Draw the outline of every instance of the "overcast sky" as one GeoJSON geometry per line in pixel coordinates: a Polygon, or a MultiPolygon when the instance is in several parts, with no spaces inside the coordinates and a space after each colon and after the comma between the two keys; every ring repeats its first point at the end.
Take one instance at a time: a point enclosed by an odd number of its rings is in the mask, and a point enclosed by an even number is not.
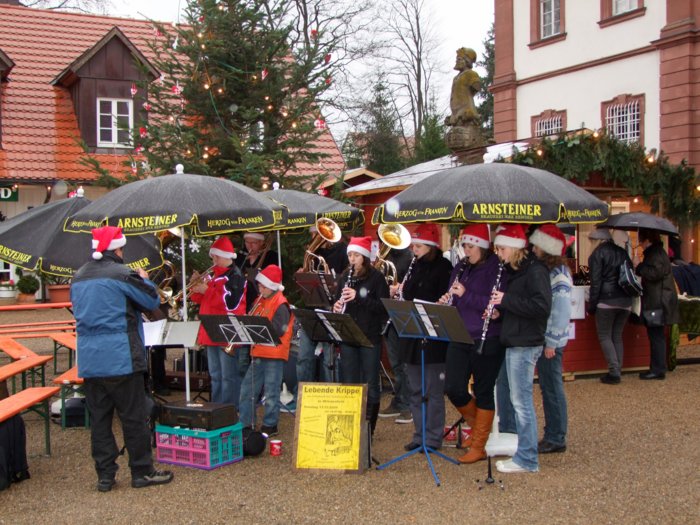
{"type": "MultiPolygon", "coordinates": [[[[452,79],[455,73],[451,68],[454,63],[455,51],[460,47],[472,47],[477,51],[479,60],[483,54],[482,43],[493,20],[493,0],[426,0],[426,4],[434,15],[433,24],[442,41],[440,56],[446,67],[443,73],[437,76],[433,83],[438,89],[438,109],[447,113],[452,79]]],[[[111,15],[138,18],[148,18],[163,21],[177,21],[179,12],[186,4],[186,0],[111,0],[114,7],[110,11],[111,15]]]]}

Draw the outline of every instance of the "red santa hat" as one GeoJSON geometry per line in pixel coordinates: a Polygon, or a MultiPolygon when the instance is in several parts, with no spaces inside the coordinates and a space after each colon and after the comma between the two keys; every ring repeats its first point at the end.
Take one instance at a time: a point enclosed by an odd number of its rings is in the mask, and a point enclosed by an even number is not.
{"type": "Polygon", "coordinates": [[[565,236],[561,229],[553,224],[542,224],[530,237],[530,242],[550,255],[559,256],[563,255],[567,244],[565,236]]]}
{"type": "Polygon", "coordinates": [[[488,224],[468,224],[462,231],[460,240],[460,244],[471,244],[486,249],[488,249],[490,245],[490,232],[488,224]]]}
{"type": "Polygon", "coordinates": [[[212,245],[209,251],[209,255],[211,256],[215,255],[221,257],[229,259],[236,259],[235,251],[233,245],[231,241],[228,237],[223,236],[218,238],[212,245]]]}
{"type": "Polygon", "coordinates": [[[521,249],[526,247],[527,243],[527,239],[524,226],[518,224],[506,224],[501,226],[496,230],[497,234],[493,242],[495,246],[501,246],[521,249]]]}
{"type": "Polygon", "coordinates": [[[435,224],[422,224],[416,228],[411,235],[411,239],[412,243],[417,243],[432,246],[439,247],[440,236],[439,227],[435,224]]]}
{"type": "Polygon", "coordinates": [[[121,228],[112,226],[105,226],[100,228],[92,229],[92,249],[95,250],[92,255],[93,259],[98,260],[102,259],[104,251],[112,251],[118,248],[125,246],[126,242],[126,238],[123,234],[121,228]]]}
{"type": "Polygon", "coordinates": [[[364,237],[351,237],[351,238],[347,247],[347,253],[354,252],[358,253],[370,259],[371,249],[371,237],[366,236],[364,237]]]}
{"type": "Polygon", "coordinates": [[[246,232],[243,237],[245,239],[252,239],[264,241],[265,239],[265,235],[261,233],[253,232],[246,232]]]}
{"type": "Polygon", "coordinates": [[[282,271],[279,266],[272,264],[267,266],[258,273],[254,279],[269,289],[277,291],[283,291],[284,287],[282,284],[282,271]]]}

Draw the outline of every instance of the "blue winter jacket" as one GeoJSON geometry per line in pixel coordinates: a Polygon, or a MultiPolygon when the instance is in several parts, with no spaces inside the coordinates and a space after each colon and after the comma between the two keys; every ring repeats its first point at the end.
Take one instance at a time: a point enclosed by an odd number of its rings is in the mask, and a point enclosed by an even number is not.
{"type": "Polygon", "coordinates": [[[86,263],[73,276],[71,288],[71,300],[76,321],[77,343],[77,359],[79,376],[85,378],[122,376],[147,370],[141,313],[156,309],[160,302],[155,285],[150,281],[144,279],[124,265],[122,260],[112,252],[104,252],[103,259],[86,263]]]}

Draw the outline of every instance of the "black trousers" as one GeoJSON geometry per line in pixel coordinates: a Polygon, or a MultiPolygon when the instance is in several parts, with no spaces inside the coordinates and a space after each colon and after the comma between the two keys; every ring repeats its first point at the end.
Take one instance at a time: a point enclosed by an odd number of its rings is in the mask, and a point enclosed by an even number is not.
{"type": "Polygon", "coordinates": [[[150,432],[147,423],[146,397],[143,372],[129,375],[110,378],[85,378],[84,385],[87,405],[90,412],[92,454],[99,479],[114,478],[118,469],[116,461],[119,451],[112,429],[113,417],[115,410],[121,422],[126,448],[129,454],[129,462],[132,478],[142,477],[153,471],[150,432]]]}
{"type": "Polygon", "coordinates": [[[495,382],[505,355],[505,348],[501,346],[498,337],[485,340],[483,351],[481,355],[476,353],[476,344],[472,345],[457,343],[450,343],[447,348],[445,390],[448,397],[455,407],[461,407],[467,405],[471,399],[468,389],[469,378],[473,373],[474,379],[473,389],[477,407],[484,410],[495,410],[494,393],[495,382]]]}
{"type": "Polygon", "coordinates": [[[655,327],[647,327],[646,328],[650,344],[650,371],[655,374],[664,374],[667,370],[666,345],[665,326],[655,327]]]}

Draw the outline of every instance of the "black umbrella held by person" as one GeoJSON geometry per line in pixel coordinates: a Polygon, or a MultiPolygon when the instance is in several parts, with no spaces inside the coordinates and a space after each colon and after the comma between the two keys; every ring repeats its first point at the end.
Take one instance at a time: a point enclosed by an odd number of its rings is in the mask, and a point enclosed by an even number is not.
{"type": "MultiPolygon", "coordinates": [[[[89,205],[91,201],[83,197],[83,190],[79,187],[75,197],[52,202],[35,207],[5,221],[0,224],[0,259],[30,271],[39,270],[43,273],[63,277],[71,277],[76,270],[91,259],[91,237],[89,233],[77,235],[63,231],[63,224],[67,218],[89,205]]],[[[150,271],[163,265],[160,241],[153,235],[141,235],[136,237],[125,247],[124,258],[126,264],[134,269],[139,268],[150,271]]]]}

